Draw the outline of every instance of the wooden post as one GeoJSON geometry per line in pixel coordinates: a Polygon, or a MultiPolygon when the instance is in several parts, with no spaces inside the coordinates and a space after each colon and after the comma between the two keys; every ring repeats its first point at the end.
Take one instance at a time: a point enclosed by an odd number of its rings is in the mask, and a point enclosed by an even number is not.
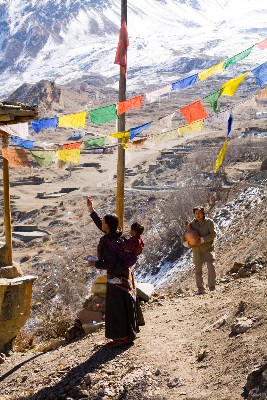
{"type": "MultiPolygon", "coordinates": [[[[116,213],[119,218],[120,227],[123,231],[124,217],[124,192],[125,170],[125,150],[120,144],[118,147],[117,178],[117,182],[116,205],[116,213]]],[[[126,77],[122,71],[122,69],[120,66],[119,96],[119,102],[122,102],[126,100],[126,77]]],[[[127,24],[127,0],[121,0],[121,26],[124,20],[125,20],[127,24]]],[[[121,132],[125,131],[125,113],[118,116],[118,131],[121,132]]],[[[120,143],[123,141],[119,138],[118,142],[120,143]]]]}
{"type": "MultiPolygon", "coordinates": [[[[10,266],[13,264],[12,243],[12,230],[11,221],[10,198],[10,194],[9,171],[9,164],[7,159],[3,158],[3,178],[4,200],[4,219],[5,235],[6,241],[5,252],[5,256],[4,258],[6,266],[10,266]]],[[[3,148],[8,148],[8,138],[5,134],[3,137],[3,148]]]]}

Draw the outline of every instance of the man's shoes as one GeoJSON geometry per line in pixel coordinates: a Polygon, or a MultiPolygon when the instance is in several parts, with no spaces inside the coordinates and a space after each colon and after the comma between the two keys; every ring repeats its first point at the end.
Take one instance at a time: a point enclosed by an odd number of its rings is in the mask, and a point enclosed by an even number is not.
{"type": "Polygon", "coordinates": [[[196,293],[194,294],[197,295],[202,295],[206,294],[206,293],[205,289],[198,289],[196,293]]]}
{"type": "Polygon", "coordinates": [[[209,287],[209,291],[215,291],[215,286],[211,287],[209,287]]]}
{"type": "Polygon", "coordinates": [[[108,343],[108,347],[111,348],[115,348],[130,344],[134,344],[133,343],[129,338],[130,337],[123,337],[125,338],[115,339],[111,342],[108,343]]]}

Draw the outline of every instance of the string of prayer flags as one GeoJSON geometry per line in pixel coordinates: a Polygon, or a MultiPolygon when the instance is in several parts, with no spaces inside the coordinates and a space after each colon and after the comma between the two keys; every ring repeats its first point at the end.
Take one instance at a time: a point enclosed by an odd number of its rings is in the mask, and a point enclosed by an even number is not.
{"type": "Polygon", "coordinates": [[[267,38],[263,40],[262,41],[257,43],[256,46],[261,50],[263,50],[267,48],[267,38]]]}
{"type": "Polygon", "coordinates": [[[64,144],[63,146],[63,150],[68,149],[79,149],[83,143],[81,142],[72,142],[74,143],[64,144]]]}
{"type": "Polygon", "coordinates": [[[171,113],[173,114],[170,114],[164,117],[158,119],[159,125],[162,127],[166,128],[170,128],[172,125],[172,120],[175,114],[176,113],[171,113]]]}
{"type": "Polygon", "coordinates": [[[31,122],[31,126],[34,131],[34,132],[38,134],[41,130],[46,129],[53,128],[51,129],[56,129],[58,125],[58,119],[56,116],[55,118],[45,119],[34,121],[31,122]]]}
{"type": "Polygon", "coordinates": [[[227,137],[230,137],[231,130],[232,128],[233,116],[231,113],[228,119],[227,135],[227,137]]]}
{"type": "Polygon", "coordinates": [[[178,130],[176,127],[175,129],[165,132],[160,133],[155,135],[153,135],[153,140],[154,138],[155,143],[159,143],[163,141],[171,140],[175,140],[178,139],[178,130]]]}
{"type": "Polygon", "coordinates": [[[134,150],[135,149],[140,149],[144,144],[146,142],[147,138],[143,138],[136,140],[132,142],[128,142],[127,145],[127,147],[134,150]]]}
{"type": "Polygon", "coordinates": [[[71,162],[75,164],[79,164],[80,158],[80,149],[67,149],[63,150],[57,150],[56,153],[59,161],[61,161],[65,163],[67,162],[71,162]]]}
{"type": "Polygon", "coordinates": [[[146,98],[150,103],[154,102],[158,100],[160,96],[170,93],[172,90],[172,85],[170,84],[164,87],[149,93],[146,93],[146,98]]]}
{"type": "Polygon", "coordinates": [[[130,140],[131,140],[135,137],[139,135],[140,135],[141,132],[145,130],[149,129],[153,121],[151,121],[147,123],[140,126],[134,128],[130,128],[130,140]]]}
{"type": "Polygon", "coordinates": [[[89,111],[90,118],[92,123],[97,124],[104,124],[113,120],[114,120],[118,119],[117,110],[116,104],[112,104],[114,105],[111,105],[89,111]]]}
{"type": "Polygon", "coordinates": [[[29,134],[28,123],[18,123],[16,124],[7,125],[3,125],[0,127],[0,131],[1,130],[7,133],[12,136],[15,136],[25,139],[29,137],[29,134]]]}
{"type": "Polygon", "coordinates": [[[218,100],[221,95],[221,89],[218,90],[208,95],[203,98],[208,101],[210,105],[211,111],[216,113],[220,112],[220,102],[219,104],[218,100]]]}
{"type": "Polygon", "coordinates": [[[30,150],[34,148],[34,146],[35,140],[24,139],[18,138],[20,137],[15,137],[11,136],[11,142],[26,149],[30,150]]]}
{"type": "Polygon", "coordinates": [[[187,77],[183,79],[181,79],[176,82],[172,84],[172,91],[179,89],[183,89],[194,84],[197,80],[198,76],[198,74],[194,74],[194,75],[187,77]]]}
{"type": "Polygon", "coordinates": [[[222,92],[221,90],[221,95],[224,96],[233,96],[235,93],[237,89],[240,84],[244,79],[247,76],[248,72],[247,72],[242,75],[236,78],[230,80],[225,83],[221,86],[222,92]]]}
{"type": "Polygon", "coordinates": [[[192,132],[199,132],[203,130],[204,126],[204,121],[202,120],[197,120],[190,124],[182,126],[178,128],[178,132],[179,136],[184,136],[185,133],[192,132]]]}
{"type": "Polygon", "coordinates": [[[219,63],[215,65],[214,65],[207,69],[200,71],[198,74],[199,79],[202,81],[206,79],[210,76],[217,73],[221,73],[224,72],[225,67],[224,69],[225,62],[224,61],[219,63]]]}
{"type": "Polygon", "coordinates": [[[122,131],[124,132],[119,132],[112,134],[111,134],[107,136],[116,138],[121,139],[122,146],[125,150],[127,148],[126,143],[130,142],[129,141],[130,135],[130,131],[122,131]]]}
{"type": "Polygon", "coordinates": [[[140,108],[142,107],[142,103],[143,95],[141,95],[134,98],[129,99],[125,101],[117,103],[117,111],[118,115],[124,114],[125,112],[130,110],[133,109],[140,108]]]}
{"type": "Polygon", "coordinates": [[[49,166],[53,164],[55,156],[55,151],[40,151],[36,150],[38,151],[32,151],[30,152],[31,154],[39,165],[43,167],[49,166]]]}
{"type": "Polygon", "coordinates": [[[182,114],[188,123],[189,124],[190,124],[195,121],[200,119],[204,119],[208,117],[208,115],[205,110],[200,101],[197,101],[179,110],[182,114]]]}
{"type": "Polygon", "coordinates": [[[60,116],[58,119],[58,127],[73,127],[71,128],[85,127],[86,123],[86,117],[87,113],[85,112],[79,112],[81,113],[69,114],[71,115],[60,116]]]}
{"type": "Polygon", "coordinates": [[[116,53],[114,64],[119,64],[124,75],[126,75],[127,65],[127,49],[129,45],[128,33],[127,28],[127,27],[125,19],[122,23],[121,28],[119,34],[119,40],[116,53]]]}
{"type": "Polygon", "coordinates": [[[267,80],[267,62],[265,62],[251,71],[254,76],[261,87],[267,80]]]}
{"type": "Polygon", "coordinates": [[[26,150],[22,149],[18,149],[2,148],[2,157],[9,161],[10,166],[14,167],[15,168],[26,167],[30,167],[30,166],[26,150]]]}
{"type": "Polygon", "coordinates": [[[224,143],[222,148],[221,149],[215,162],[215,164],[213,168],[213,171],[216,173],[219,168],[222,164],[223,160],[225,156],[228,144],[228,140],[227,139],[224,143]]]}
{"type": "Polygon", "coordinates": [[[232,65],[248,56],[251,52],[254,46],[253,46],[249,48],[236,55],[235,55],[227,60],[224,65],[225,70],[226,69],[231,65],[232,65]]]}
{"type": "Polygon", "coordinates": [[[96,147],[100,147],[104,146],[106,139],[106,137],[98,137],[96,138],[90,139],[84,142],[84,146],[85,150],[87,148],[96,147]]]}

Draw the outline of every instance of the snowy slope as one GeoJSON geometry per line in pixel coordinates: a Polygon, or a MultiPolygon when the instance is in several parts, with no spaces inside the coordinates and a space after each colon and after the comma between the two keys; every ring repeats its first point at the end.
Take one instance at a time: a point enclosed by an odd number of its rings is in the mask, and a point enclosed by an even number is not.
{"type": "MultiPolygon", "coordinates": [[[[0,0],[1,21],[0,26],[0,65],[1,97],[12,91],[24,82],[34,83],[42,79],[56,80],[57,83],[66,83],[87,73],[98,73],[110,78],[110,84],[118,87],[119,67],[113,64],[117,45],[120,22],[120,14],[121,0],[9,0],[0,0]]],[[[159,86],[172,82],[179,78],[223,60],[251,46],[267,37],[267,1],[259,0],[134,0],[129,0],[128,5],[128,29],[130,44],[128,52],[128,73],[127,88],[141,91],[150,85],[159,86]]],[[[255,50],[238,67],[240,72],[249,70],[267,60],[267,51],[255,50]]]]}

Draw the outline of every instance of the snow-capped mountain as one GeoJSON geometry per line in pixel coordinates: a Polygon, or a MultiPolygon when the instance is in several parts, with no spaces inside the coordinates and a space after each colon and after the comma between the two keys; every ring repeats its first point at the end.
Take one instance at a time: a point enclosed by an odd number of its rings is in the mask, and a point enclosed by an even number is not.
{"type": "MultiPolygon", "coordinates": [[[[0,0],[1,19],[0,24],[0,67],[1,97],[5,97],[23,83],[35,83],[42,79],[54,80],[59,84],[64,84],[83,75],[97,73],[108,79],[110,85],[118,87],[119,66],[114,64],[120,24],[121,0],[0,0]]],[[[267,37],[267,0],[129,0],[128,5],[128,31],[129,37],[127,89],[143,91],[150,85],[163,86],[189,74],[208,67],[218,61],[222,61],[246,49],[267,37]]],[[[242,73],[259,65],[267,60],[267,50],[255,50],[238,65],[238,71],[242,73]]]]}

